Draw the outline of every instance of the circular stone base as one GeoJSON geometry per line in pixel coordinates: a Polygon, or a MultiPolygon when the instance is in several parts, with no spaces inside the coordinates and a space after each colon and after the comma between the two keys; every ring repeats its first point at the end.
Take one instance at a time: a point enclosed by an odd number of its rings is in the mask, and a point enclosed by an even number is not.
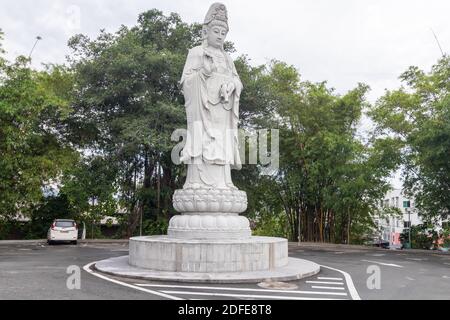
{"type": "Polygon", "coordinates": [[[96,262],[94,268],[100,272],[116,276],[138,279],[161,281],[184,282],[188,282],[225,283],[256,283],[264,281],[289,281],[296,280],[315,275],[320,271],[320,265],[307,260],[292,258],[288,258],[288,265],[270,270],[265,271],[243,272],[208,273],[155,271],[131,266],[128,263],[128,256],[122,256],[96,262]]]}
{"type": "Polygon", "coordinates": [[[176,190],[173,196],[173,206],[175,210],[181,213],[196,213],[200,212],[221,213],[241,213],[246,211],[248,202],[246,192],[232,189],[221,189],[187,188],[176,190]]]}
{"type": "Polygon", "coordinates": [[[169,236],[132,237],[129,242],[129,264],[136,267],[158,271],[210,273],[229,272],[248,272],[272,270],[288,265],[288,242],[285,238],[265,237],[250,237],[243,239],[190,239],[176,238],[169,236]]]}

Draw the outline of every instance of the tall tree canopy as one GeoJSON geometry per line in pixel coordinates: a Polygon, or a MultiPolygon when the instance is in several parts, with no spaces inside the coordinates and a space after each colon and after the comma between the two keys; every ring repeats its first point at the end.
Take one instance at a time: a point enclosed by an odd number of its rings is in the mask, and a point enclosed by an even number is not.
{"type": "MultiPolygon", "coordinates": [[[[49,66],[47,70],[39,72],[32,70],[29,65],[29,59],[22,56],[18,57],[12,64],[1,57],[4,52],[0,47],[0,213],[0,217],[13,218],[20,214],[26,215],[42,198],[45,188],[61,177],[63,170],[72,163],[76,156],[68,143],[59,133],[58,127],[69,112],[69,106],[67,93],[70,92],[71,82],[70,74],[63,68],[49,66]]],[[[3,36],[0,31],[0,45],[3,36]]]]}
{"type": "Polygon", "coordinates": [[[400,89],[388,91],[378,101],[371,111],[371,115],[376,122],[379,135],[388,135],[395,139],[401,149],[405,187],[411,196],[415,198],[416,204],[424,218],[428,220],[446,219],[450,212],[450,163],[449,159],[450,151],[450,56],[443,56],[428,74],[416,67],[411,67],[405,72],[400,77],[404,84],[400,89]]]}
{"type": "Polygon", "coordinates": [[[270,177],[253,176],[246,189],[259,200],[252,209],[276,222],[285,221],[287,225],[283,235],[295,241],[301,231],[302,240],[347,242],[351,241],[350,234],[355,234],[355,240],[362,241],[364,235],[368,236],[373,226],[372,217],[376,210],[378,201],[389,188],[388,177],[390,173],[398,164],[398,154],[392,140],[374,140],[370,145],[364,145],[357,136],[356,130],[364,109],[367,105],[364,97],[369,87],[362,84],[342,96],[336,94],[323,83],[313,83],[300,80],[300,76],[295,68],[284,63],[275,61],[263,68],[254,68],[259,74],[256,81],[260,83],[255,87],[250,80],[250,89],[256,87],[263,88],[263,95],[250,91],[250,95],[258,98],[260,105],[258,111],[259,117],[254,117],[249,121],[255,127],[276,128],[280,130],[280,167],[277,173],[270,177]],[[285,219],[273,219],[269,214],[276,215],[280,212],[285,215],[285,219]],[[261,180],[262,184],[254,183],[261,180]]]}

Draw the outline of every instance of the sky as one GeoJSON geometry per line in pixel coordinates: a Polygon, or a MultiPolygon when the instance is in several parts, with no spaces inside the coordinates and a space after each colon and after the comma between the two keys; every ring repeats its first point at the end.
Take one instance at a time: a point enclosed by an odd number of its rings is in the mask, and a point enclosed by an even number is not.
{"type": "MultiPolygon", "coordinates": [[[[428,71],[442,54],[433,32],[436,36],[444,52],[450,52],[450,1],[446,0],[280,0],[222,0],[228,9],[230,30],[228,40],[234,42],[238,54],[247,54],[253,64],[261,64],[274,59],[283,61],[296,67],[304,80],[317,82],[325,80],[342,95],[356,86],[359,81],[372,87],[367,99],[374,103],[386,90],[400,87],[399,75],[412,64],[428,71]]],[[[0,27],[5,33],[4,45],[9,60],[20,54],[29,55],[37,35],[42,37],[33,52],[33,66],[39,68],[42,63],[63,63],[70,52],[67,46],[67,40],[78,32],[95,38],[101,28],[113,33],[122,25],[135,26],[139,13],[156,8],[166,13],[177,12],[187,23],[202,22],[209,7],[215,1],[209,0],[0,0],[0,27]]]]}

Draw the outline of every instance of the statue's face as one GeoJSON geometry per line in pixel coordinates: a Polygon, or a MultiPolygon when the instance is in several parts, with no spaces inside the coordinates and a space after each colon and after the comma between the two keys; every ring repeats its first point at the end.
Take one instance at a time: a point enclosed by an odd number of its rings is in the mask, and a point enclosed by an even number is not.
{"type": "Polygon", "coordinates": [[[217,48],[222,48],[224,44],[224,42],[228,32],[226,28],[222,26],[213,26],[207,28],[207,39],[208,45],[217,48]]]}

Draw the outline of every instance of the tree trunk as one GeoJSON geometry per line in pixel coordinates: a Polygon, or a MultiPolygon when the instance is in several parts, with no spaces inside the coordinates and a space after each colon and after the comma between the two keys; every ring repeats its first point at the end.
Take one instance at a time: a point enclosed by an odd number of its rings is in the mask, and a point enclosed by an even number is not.
{"type": "Polygon", "coordinates": [[[140,221],[140,217],[143,209],[140,201],[137,201],[133,207],[131,211],[131,213],[129,217],[129,221],[127,231],[127,237],[131,237],[133,236],[135,231],[138,226],[140,221]]]}
{"type": "Polygon", "coordinates": [[[319,212],[320,213],[319,216],[318,226],[319,228],[319,241],[322,242],[323,242],[323,212],[322,207],[320,207],[319,212]]]}
{"type": "Polygon", "coordinates": [[[161,207],[160,203],[161,195],[161,166],[160,161],[158,161],[157,168],[157,215],[160,215],[161,213],[161,207]]]}

